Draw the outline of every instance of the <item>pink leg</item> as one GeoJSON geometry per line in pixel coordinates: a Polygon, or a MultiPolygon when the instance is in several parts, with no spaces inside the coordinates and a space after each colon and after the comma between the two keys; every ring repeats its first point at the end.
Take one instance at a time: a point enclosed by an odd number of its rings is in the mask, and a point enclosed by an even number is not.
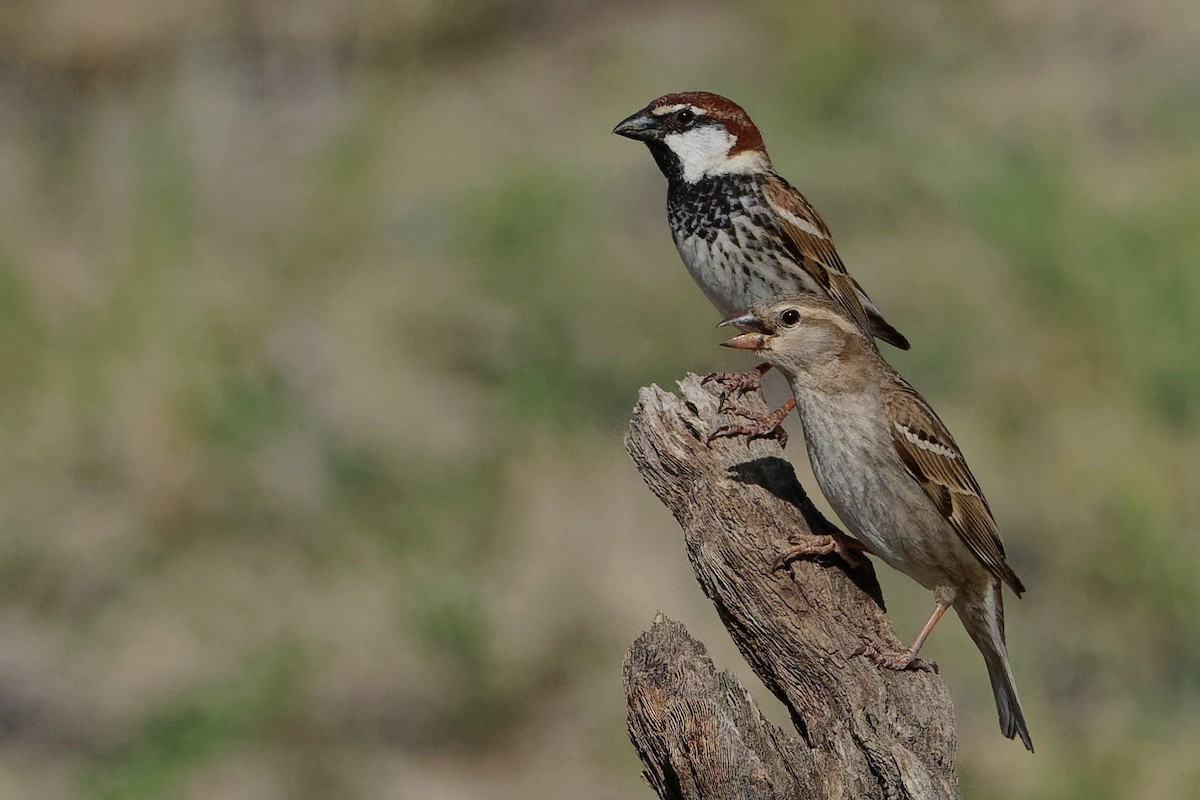
{"type": "Polygon", "coordinates": [[[937,666],[932,662],[917,657],[918,653],[935,626],[949,606],[938,600],[933,612],[911,647],[898,651],[887,650],[876,640],[864,638],[862,645],[852,655],[862,655],[884,668],[896,670],[915,670],[937,672],[937,666]]]}

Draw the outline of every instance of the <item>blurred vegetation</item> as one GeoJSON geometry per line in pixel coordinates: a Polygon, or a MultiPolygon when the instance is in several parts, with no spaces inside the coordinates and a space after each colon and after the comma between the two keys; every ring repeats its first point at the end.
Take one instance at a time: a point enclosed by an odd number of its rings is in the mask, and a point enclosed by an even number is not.
{"type": "MultiPolygon", "coordinates": [[[[974,798],[1174,798],[1200,795],[1200,494],[1200,184],[1200,7],[1164,0],[1102,8],[1083,1],[956,3],[551,4],[542,0],[308,4],[52,0],[0,10],[0,632],[0,795],[7,797],[638,797],[637,765],[624,736],[618,666],[625,646],[660,608],[686,621],[722,665],[754,684],[690,576],[674,526],[624,458],[619,437],[640,385],[744,363],[716,347],[715,314],[679,266],[664,223],[664,184],[644,150],[608,134],[615,122],[664,91],[704,87],[737,98],[759,122],[778,167],[822,209],[852,270],[915,346],[893,362],[930,396],[970,454],[1030,594],[1010,606],[1010,644],[1038,753],[1033,758],[999,736],[983,668],[962,631],[947,625],[930,645],[957,698],[963,791],[974,798]]],[[[885,588],[898,630],[916,630],[929,597],[890,573],[885,588]]]]}

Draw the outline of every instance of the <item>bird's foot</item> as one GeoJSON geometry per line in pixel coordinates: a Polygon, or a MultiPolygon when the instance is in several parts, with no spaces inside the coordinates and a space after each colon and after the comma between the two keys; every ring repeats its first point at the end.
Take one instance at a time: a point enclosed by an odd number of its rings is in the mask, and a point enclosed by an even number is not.
{"type": "Polygon", "coordinates": [[[776,561],[773,566],[773,572],[784,568],[793,561],[813,557],[827,556],[835,553],[841,557],[851,569],[858,569],[866,564],[860,554],[865,551],[864,545],[855,539],[838,532],[822,535],[807,535],[798,540],[789,540],[790,547],[776,561]]]}
{"type": "Polygon", "coordinates": [[[712,432],[706,441],[710,443],[717,438],[744,436],[749,440],[774,437],[779,441],[781,448],[785,448],[788,440],[788,435],[782,427],[782,421],[794,407],[794,401],[790,401],[782,407],[766,415],[759,415],[739,409],[732,409],[728,412],[744,418],[750,421],[745,424],[723,425],[712,432]]]}
{"type": "Polygon", "coordinates": [[[920,658],[910,649],[895,651],[886,649],[881,643],[873,639],[862,637],[862,644],[850,655],[855,656],[864,656],[876,664],[884,668],[899,671],[910,670],[938,673],[937,663],[920,658]]]}
{"type": "Polygon", "coordinates": [[[764,363],[747,372],[717,372],[706,375],[701,381],[701,385],[716,383],[721,389],[719,408],[720,412],[736,410],[736,400],[746,394],[761,390],[763,375],[772,368],[770,364],[764,363]]]}
{"type": "Polygon", "coordinates": [[[747,372],[716,372],[706,375],[701,381],[701,385],[715,383],[723,389],[722,402],[731,394],[739,396],[760,389],[763,376],[766,371],[764,365],[747,372]]]}

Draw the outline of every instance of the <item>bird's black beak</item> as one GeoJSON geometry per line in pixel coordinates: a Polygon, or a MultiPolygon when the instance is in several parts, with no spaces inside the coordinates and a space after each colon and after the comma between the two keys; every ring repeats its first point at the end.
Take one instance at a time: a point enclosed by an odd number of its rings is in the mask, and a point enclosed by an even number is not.
{"type": "Polygon", "coordinates": [[[613,129],[613,133],[638,141],[650,141],[658,139],[662,132],[657,119],[646,110],[642,110],[628,117],[622,121],[613,129]]]}
{"type": "Polygon", "coordinates": [[[774,332],[768,328],[764,321],[752,312],[748,310],[740,310],[734,312],[721,321],[717,327],[735,326],[746,331],[751,331],[764,334],[771,334],[774,332]]]}
{"type": "Polygon", "coordinates": [[[757,351],[767,348],[773,333],[759,317],[751,312],[743,310],[735,312],[723,320],[718,327],[727,326],[735,326],[747,332],[722,343],[725,347],[757,351]]]}

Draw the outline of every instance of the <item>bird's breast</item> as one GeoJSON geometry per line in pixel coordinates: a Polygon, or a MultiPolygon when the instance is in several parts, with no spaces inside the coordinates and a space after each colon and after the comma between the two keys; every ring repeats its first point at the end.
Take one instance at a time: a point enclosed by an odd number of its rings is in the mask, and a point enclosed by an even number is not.
{"type": "Polygon", "coordinates": [[[893,448],[883,409],[871,399],[852,395],[819,395],[797,392],[798,405],[813,473],[824,495],[845,526],[885,562],[930,589],[959,582],[956,576],[979,565],[904,466],[893,448]]]}
{"type": "Polygon", "coordinates": [[[736,181],[728,181],[724,191],[717,191],[722,182],[708,181],[671,195],[669,219],[673,237],[682,260],[693,278],[713,304],[725,315],[759,301],[770,300],[783,294],[819,290],[807,274],[797,267],[782,247],[779,230],[772,220],[759,191],[736,181]]]}

